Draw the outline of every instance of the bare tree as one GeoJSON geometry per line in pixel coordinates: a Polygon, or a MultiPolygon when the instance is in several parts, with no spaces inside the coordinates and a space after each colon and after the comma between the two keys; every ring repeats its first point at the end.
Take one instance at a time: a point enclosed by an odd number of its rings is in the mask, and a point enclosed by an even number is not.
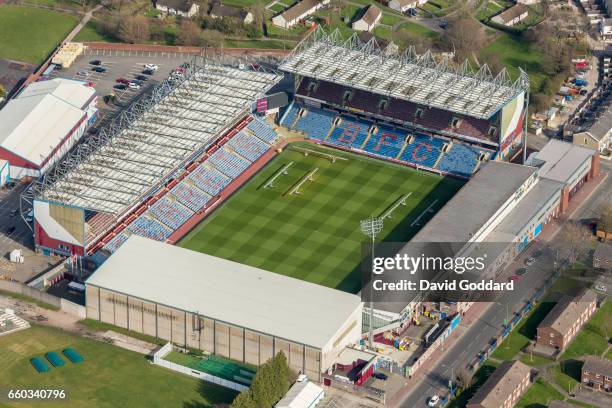
{"type": "Polygon", "coordinates": [[[441,40],[446,49],[454,49],[457,55],[461,60],[468,57],[474,52],[479,52],[485,45],[487,41],[487,36],[484,27],[474,17],[469,11],[463,11],[456,14],[449,22],[448,27],[441,40]]]}
{"type": "Polygon", "coordinates": [[[578,260],[578,259],[586,254],[589,248],[589,243],[591,235],[586,227],[577,222],[571,221],[567,221],[564,226],[560,234],[560,238],[558,247],[560,255],[566,258],[573,267],[578,260]]]}
{"type": "Polygon", "coordinates": [[[417,53],[422,54],[428,50],[432,49],[433,43],[429,38],[414,34],[415,33],[403,29],[399,29],[393,33],[393,41],[397,44],[400,49],[406,49],[410,46],[414,46],[417,53]]]}
{"type": "Polygon", "coordinates": [[[458,371],[457,376],[457,380],[462,389],[464,390],[470,387],[474,382],[474,376],[472,372],[466,368],[463,368],[458,371]]]}
{"type": "Polygon", "coordinates": [[[201,32],[202,31],[197,23],[193,21],[189,20],[183,20],[178,31],[176,39],[176,43],[179,45],[196,46],[200,45],[202,41],[201,32]]]}
{"type": "Polygon", "coordinates": [[[201,39],[201,45],[208,47],[219,47],[223,44],[224,34],[216,30],[208,29],[204,29],[206,30],[202,30],[201,39]]]}
{"type": "Polygon", "coordinates": [[[599,219],[597,229],[607,232],[612,232],[612,203],[606,202],[600,206],[599,211],[599,219]]]}
{"type": "Polygon", "coordinates": [[[123,42],[132,43],[137,43],[149,40],[150,36],[149,22],[147,18],[141,15],[124,18],[120,23],[118,36],[123,42]]]}

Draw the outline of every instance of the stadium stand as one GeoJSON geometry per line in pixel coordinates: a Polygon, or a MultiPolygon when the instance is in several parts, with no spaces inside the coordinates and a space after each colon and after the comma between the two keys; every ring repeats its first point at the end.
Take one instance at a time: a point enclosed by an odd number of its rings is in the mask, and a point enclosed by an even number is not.
{"type": "Polygon", "coordinates": [[[195,214],[189,209],[185,206],[180,204],[178,201],[172,200],[166,196],[164,196],[156,202],[149,208],[148,212],[153,215],[160,221],[167,226],[175,230],[195,214]]]}
{"type": "Polygon", "coordinates": [[[191,174],[187,178],[193,181],[196,185],[196,186],[212,196],[216,196],[226,186],[230,183],[231,179],[219,173],[205,167],[201,166],[193,170],[191,174]]]}
{"type": "Polygon", "coordinates": [[[240,130],[227,144],[229,146],[239,154],[245,158],[253,162],[263,155],[267,151],[270,149],[270,145],[259,139],[248,135],[240,130]]]}
{"type": "Polygon", "coordinates": [[[327,140],[328,143],[334,144],[345,147],[350,147],[359,149],[366,139],[368,135],[368,131],[371,124],[363,121],[354,120],[342,115],[341,123],[336,126],[327,140]]]}
{"type": "Polygon", "coordinates": [[[186,206],[195,212],[196,212],[203,208],[210,199],[211,197],[198,187],[192,184],[193,180],[184,180],[175,186],[174,186],[170,192],[186,206]]]}
{"type": "Polygon", "coordinates": [[[336,114],[326,110],[309,107],[306,111],[305,115],[299,118],[299,119],[295,125],[294,129],[305,133],[310,139],[324,140],[333,124],[336,114]]]}
{"type": "Polygon", "coordinates": [[[171,234],[172,230],[159,222],[148,217],[143,215],[138,218],[129,225],[128,230],[138,235],[148,238],[160,241],[166,240],[171,234]]]}
{"type": "Polygon", "coordinates": [[[116,251],[122,244],[126,242],[130,235],[124,232],[121,232],[108,242],[103,248],[112,253],[116,251]]]}
{"type": "Polygon", "coordinates": [[[481,150],[458,143],[454,143],[450,149],[444,154],[437,167],[441,171],[452,173],[460,176],[469,177],[475,170],[478,163],[478,159],[481,154],[481,150]]]}
{"type": "Polygon", "coordinates": [[[302,107],[302,105],[293,103],[290,107],[288,111],[285,114],[280,124],[288,128],[289,129],[293,129],[294,127],[294,123],[295,123],[298,116],[299,111],[302,107]]]}
{"type": "Polygon", "coordinates": [[[419,165],[433,168],[442,152],[442,149],[444,145],[444,141],[438,138],[425,136],[426,135],[417,134],[412,142],[406,146],[400,158],[400,160],[419,165]]]}
{"type": "Polygon", "coordinates": [[[278,135],[269,125],[254,117],[253,116],[253,120],[251,120],[247,126],[247,128],[254,132],[255,135],[260,139],[269,143],[273,143],[278,137],[278,135]]]}
{"type": "Polygon", "coordinates": [[[214,166],[215,168],[233,179],[237,177],[250,166],[250,162],[237,156],[232,154],[224,149],[219,149],[212,154],[208,160],[208,163],[214,166]]]}
{"type": "Polygon", "coordinates": [[[396,130],[391,127],[383,125],[379,125],[378,132],[372,135],[366,144],[364,148],[366,152],[377,155],[392,158],[397,158],[405,142],[407,136],[405,131],[396,130]]]}

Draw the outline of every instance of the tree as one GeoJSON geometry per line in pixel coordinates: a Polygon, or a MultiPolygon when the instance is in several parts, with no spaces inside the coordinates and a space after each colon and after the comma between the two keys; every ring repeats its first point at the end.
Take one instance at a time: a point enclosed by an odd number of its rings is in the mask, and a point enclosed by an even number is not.
{"type": "Polygon", "coordinates": [[[464,59],[468,57],[474,52],[478,52],[485,46],[487,39],[486,33],[483,26],[478,22],[470,12],[466,11],[461,11],[454,16],[450,21],[447,29],[441,39],[442,43],[447,47],[444,48],[455,50],[456,54],[459,59],[464,59]]]}
{"type": "Polygon", "coordinates": [[[559,245],[558,247],[560,255],[569,261],[570,265],[574,266],[578,259],[587,253],[589,246],[589,242],[591,235],[586,227],[577,222],[571,221],[567,221],[564,226],[561,232],[559,245]]]}
{"type": "Polygon", "coordinates": [[[498,53],[492,53],[488,55],[484,58],[484,62],[488,65],[493,75],[495,75],[502,71],[504,68],[504,66],[502,62],[498,53]]]}
{"type": "Polygon", "coordinates": [[[201,45],[207,47],[219,48],[222,44],[224,39],[224,35],[220,32],[216,30],[208,29],[204,29],[206,30],[202,30],[201,37],[201,45]]]}
{"type": "Polygon", "coordinates": [[[0,98],[4,98],[5,97],[7,93],[5,88],[1,83],[0,86],[0,98]]]}
{"type": "Polygon", "coordinates": [[[457,380],[462,389],[465,390],[471,386],[474,382],[474,378],[473,373],[466,368],[463,368],[458,371],[457,376],[457,380]]]}
{"type": "Polygon", "coordinates": [[[406,49],[410,46],[414,46],[417,53],[422,54],[431,49],[433,45],[431,40],[429,38],[421,36],[407,30],[403,29],[399,29],[393,33],[393,39],[400,49],[406,49]]]}
{"type": "Polygon", "coordinates": [[[147,41],[150,37],[149,22],[147,18],[141,15],[126,17],[121,22],[119,26],[119,37],[123,42],[132,43],[138,43],[147,41]]]}
{"type": "Polygon", "coordinates": [[[179,31],[176,38],[176,43],[179,45],[195,46],[199,46],[202,42],[201,30],[198,24],[190,20],[182,20],[179,31]]]}
{"type": "MultiPolygon", "coordinates": [[[[612,232],[612,203],[605,203],[600,206],[599,211],[599,219],[597,229],[607,232],[612,232]]],[[[1,91],[0,94],[1,97],[1,91]]]]}

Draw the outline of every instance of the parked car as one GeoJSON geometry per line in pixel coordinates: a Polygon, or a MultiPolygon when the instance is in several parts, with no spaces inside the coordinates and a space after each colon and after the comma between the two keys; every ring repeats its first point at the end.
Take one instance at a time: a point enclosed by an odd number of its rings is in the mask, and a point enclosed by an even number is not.
{"type": "Polygon", "coordinates": [[[16,209],[14,209],[9,212],[9,217],[14,217],[18,214],[18,210],[16,209]]]}
{"type": "Polygon", "coordinates": [[[124,78],[120,78],[116,79],[117,84],[118,83],[125,84],[129,84],[130,81],[128,79],[124,78]]]}
{"type": "Polygon", "coordinates": [[[148,79],[148,77],[144,75],[139,75],[135,76],[136,79],[142,81],[147,81],[148,79]]]}
{"type": "Polygon", "coordinates": [[[9,235],[10,235],[15,231],[16,227],[15,226],[11,226],[6,229],[6,234],[9,235]]]}
{"type": "Polygon", "coordinates": [[[516,275],[512,275],[508,280],[508,282],[516,282],[520,280],[520,277],[516,275]]]}
{"type": "Polygon", "coordinates": [[[141,86],[145,83],[143,81],[136,79],[133,80],[129,82],[137,84],[141,86]]]}
{"type": "Polygon", "coordinates": [[[599,283],[594,286],[595,291],[596,290],[599,291],[606,292],[607,290],[606,286],[603,284],[599,283]]]}
{"type": "Polygon", "coordinates": [[[530,257],[525,261],[525,265],[528,266],[530,266],[534,264],[536,261],[534,257],[530,257]]]}
{"type": "Polygon", "coordinates": [[[579,94],[583,96],[587,94],[589,92],[585,89],[581,89],[579,92],[579,94]]]}
{"type": "Polygon", "coordinates": [[[77,72],[78,77],[79,76],[83,76],[87,77],[92,74],[89,71],[81,70],[77,72]]]}
{"type": "Polygon", "coordinates": [[[129,83],[129,88],[138,90],[139,89],[142,87],[137,83],[133,81],[129,83]]]}
{"type": "Polygon", "coordinates": [[[144,68],[149,70],[156,71],[157,71],[159,67],[155,64],[148,63],[144,65],[144,68]]]}
{"type": "Polygon", "coordinates": [[[34,217],[34,214],[33,209],[30,209],[27,213],[25,217],[25,220],[28,222],[32,222],[34,217]]]}
{"type": "Polygon", "coordinates": [[[521,276],[527,273],[528,271],[528,269],[524,267],[522,267],[518,269],[517,268],[516,275],[521,276]]]}
{"type": "Polygon", "coordinates": [[[439,396],[435,395],[429,399],[428,404],[429,407],[435,407],[439,405],[440,400],[439,396]]]}
{"type": "Polygon", "coordinates": [[[92,71],[99,72],[97,73],[102,73],[106,72],[106,69],[102,67],[98,67],[100,66],[92,68],[92,71]]]}
{"type": "Polygon", "coordinates": [[[388,378],[389,377],[385,374],[381,372],[375,372],[373,375],[374,378],[384,381],[386,381],[388,378]]]}
{"type": "Polygon", "coordinates": [[[90,64],[93,65],[97,66],[102,65],[102,61],[100,60],[94,60],[90,61],[90,64]]]}
{"type": "Polygon", "coordinates": [[[154,71],[149,69],[146,69],[142,71],[142,74],[151,76],[152,75],[154,74],[154,71]]]}
{"type": "Polygon", "coordinates": [[[126,90],[128,86],[129,85],[123,84],[118,84],[113,87],[113,88],[117,90],[126,90]]]}

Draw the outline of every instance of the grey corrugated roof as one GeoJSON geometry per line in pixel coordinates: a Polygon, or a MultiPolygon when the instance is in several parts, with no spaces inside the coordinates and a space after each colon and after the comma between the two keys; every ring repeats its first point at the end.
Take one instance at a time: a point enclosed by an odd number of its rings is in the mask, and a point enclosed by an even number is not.
{"type": "Polygon", "coordinates": [[[356,309],[361,307],[361,301],[358,296],[205,254],[162,243],[134,235],[105,262],[85,283],[114,291],[218,320],[317,348],[325,346],[356,309]]]}
{"type": "Polygon", "coordinates": [[[587,131],[592,137],[599,141],[605,137],[609,133],[612,128],[612,105],[606,109],[606,110],[593,124],[587,131]]]}
{"type": "Polygon", "coordinates": [[[416,235],[411,242],[465,242],[469,239],[469,235],[477,232],[500,208],[537,169],[533,167],[525,166],[502,162],[488,162],[459,191],[416,235]]]}
{"type": "Polygon", "coordinates": [[[565,142],[555,139],[551,139],[535,156],[537,161],[543,161],[539,173],[540,177],[566,183],[575,175],[577,169],[598,152],[594,150],[586,147],[565,142]]]}

